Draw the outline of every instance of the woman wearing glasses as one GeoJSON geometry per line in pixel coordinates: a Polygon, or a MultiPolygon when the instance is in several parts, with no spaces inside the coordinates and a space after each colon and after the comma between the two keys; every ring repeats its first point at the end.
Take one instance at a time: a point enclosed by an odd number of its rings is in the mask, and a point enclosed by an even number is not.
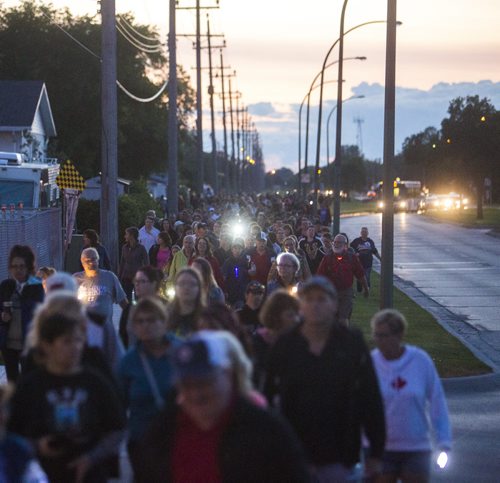
{"type": "MultiPolygon", "coordinates": [[[[164,275],[160,269],[147,265],[138,269],[133,279],[134,293],[135,300],[132,300],[132,306],[143,298],[153,296],[159,296],[161,285],[164,275]]],[[[129,347],[130,339],[132,334],[130,326],[130,316],[131,305],[128,305],[122,312],[119,327],[119,331],[121,339],[125,347],[129,347]]]]}
{"type": "Polygon", "coordinates": [[[279,254],[276,261],[277,263],[277,275],[275,280],[268,282],[267,287],[267,295],[269,296],[271,293],[280,288],[285,290],[292,295],[296,294],[300,282],[298,278],[298,272],[300,267],[300,263],[297,257],[292,253],[284,252],[279,254]]]}
{"type": "Polygon", "coordinates": [[[35,256],[30,246],[14,245],[10,252],[8,262],[10,278],[0,283],[0,349],[4,362],[8,381],[16,382],[20,372],[19,367],[21,353],[23,349],[27,331],[32,319],[34,310],[37,304],[42,302],[44,298],[44,290],[40,279],[35,277],[35,256]]]}

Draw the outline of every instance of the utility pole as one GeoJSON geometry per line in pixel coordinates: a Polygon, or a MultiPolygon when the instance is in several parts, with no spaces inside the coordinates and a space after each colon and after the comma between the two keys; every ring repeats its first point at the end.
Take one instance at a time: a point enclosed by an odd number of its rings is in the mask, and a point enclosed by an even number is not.
{"type": "Polygon", "coordinates": [[[215,121],[214,98],[215,89],[213,83],[213,72],[212,49],[218,48],[221,49],[226,47],[224,40],[222,45],[213,46],[210,40],[214,37],[223,37],[223,35],[217,34],[211,34],[210,29],[209,15],[207,13],[207,47],[201,47],[202,49],[206,48],[208,52],[209,65],[208,69],[209,73],[209,86],[208,91],[210,98],[211,129],[211,143],[212,147],[211,160],[212,167],[209,170],[209,175],[208,179],[215,191],[218,192],[219,186],[219,169],[217,159],[217,152],[215,132],[215,121]]]}
{"type": "Polygon", "coordinates": [[[116,269],[118,260],[118,211],[117,188],[118,168],[117,137],[117,114],[116,55],[115,0],[101,0],[102,36],[101,100],[102,118],[101,157],[101,191],[100,214],[100,231],[103,242],[109,252],[112,269],[116,269]]]}
{"type": "Polygon", "coordinates": [[[235,162],[235,136],[234,127],[233,108],[232,101],[233,99],[231,78],[235,76],[235,71],[233,74],[228,76],[229,86],[229,104],[230,114],[231,136],[231,168],[232,176],[231,183],[236,193],[237,191],[237,185],[236,180],[238,175],[237,172],[237,168],[235,162]]]}
{"type": "Polygon", "coordinates": [[[243,185],[242,183],[243,179],[243,167],[244,165],[241,154],[241,148],[240,143],[241,139],[241,132],[240,113],[241,111],[239,105],[239,98],[241,97],[241,93],[236,99],[236,130],[237,136],[236,134],[237,146],[237,157],[236,161],[237,161],[239,167],[238,171],[238,175],[237,188],[239,193],[243,185]]]}
{"type": "Polygon", "coordinates": [[[201,9],[209,9],[218,8],[218,0],[217,2],[217,6],[200,7],[200,0],[196,0],[196,7],[177,7],[182,10],[187,10],[196,9],[196,41],[195,45],[196,51],[196,68],[197,90],[196,97],[197,113],[196,128],[197,126],[196,149],[197,176],[196,183],[196,190],[201,197],[203,193],[203,186],[205,177],[204,172],[203,147],[202,114],[202,100],[201,59],[201,28],[200,13],[201,9]]]}
{"type": "Polygon", "coordinates": [[[197,114],[197,118],[196,122],[197,132],[196,142],[197,178],[196,189],[200,197],[203,197],[204,170],[203,147],[202,115],[202,108],[201,61],[201,52],[200,9],[200,0],[196,0],[196,68],[197,90],[196,96],[197,114]]]}
{"type": "Polygon", "coordinates": [[[212,53],[209,16],[207,13],[207,33],[208,47],[209,69],[209,86],[208,91],[210,98],[211,131],[211,143],[212,147],[211,160],[212,164],[210,172],[212,173],[211,180],[213,188],[216,193],[218,192],[218,177],[217,154],[216,149],[215,126],[214,99],[213,73],[212,68],[212,53]]]}
{"type": "Polygon", "coordinates": [[[166,197],[167,195],[167,208],[169,214],[178,214],[178,130],[177,107],[177,86],[176,43],[176,0],[169,0],[169,32],[168,39],[169,61],[168,96],[169,105],[168,114],[168,183],[166,197]]]}
{"type": "Polygon", "coordinates": [[[222,111],[223,128],[224,150],[224,185],[226,192],[230,192],[230,182],[229,169],[228,158],[227,135],[226,110],[225,98],[226,100],[225,91],[225,87],[224,70],[230,68],[229,66],[224,66],[223,56],[222,49],[220,49],[220,68],[221,85],[222,111]]]}

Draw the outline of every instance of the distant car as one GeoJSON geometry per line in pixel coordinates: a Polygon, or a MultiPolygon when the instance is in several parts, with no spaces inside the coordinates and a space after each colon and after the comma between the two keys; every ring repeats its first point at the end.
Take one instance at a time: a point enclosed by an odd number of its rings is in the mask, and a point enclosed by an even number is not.
{"type": "Polygon", "coordinates": [[[468,199],[462,195],[457,193],[451,192],[447,194],[432,194],[427,196],[425,200],[425,207],[427,210],[432,209],[445,211],[461,209],[467,209],[469,204],[468,199]]]}

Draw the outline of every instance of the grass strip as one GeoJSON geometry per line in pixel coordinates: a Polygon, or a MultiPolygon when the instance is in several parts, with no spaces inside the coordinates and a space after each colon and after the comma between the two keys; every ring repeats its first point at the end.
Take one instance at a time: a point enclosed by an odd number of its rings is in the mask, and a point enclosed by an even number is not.
{"type": "MultiPolygon", "coordinates": [[[[441,377],[455,377],[470,376],[489,373],[492,369],[474,356],[474,354],[455,337],[442,328],[435,318],[402,292],[394,287],[394,307],[405,315],[409,326],[405,341],[410,344],[418,346],[427,351],[433,360],[441,377]]],[[[352,324],[359,327],[364,333],[369,345],[373,347],[369,322],[372,317],[379,309],[379,295],[380,277],[376,272],[372,272],[371,279],[372,286],[370,296],[367,300],[361,294],[357,294],[354,303],[354,308],[352,318],[352,324]]]]}
{"type": "Polygon", "coordinates": [[[483,212],[484,217],[481,221],[476,218],[477,214],[475,208],[471,208],[466,210],[449,210],[447,211],[434,209],[432,210],[428,210],[424,215],[447,222],[455,223],[472,227],[488,227],[500,229],[500,207],[484,207],[483,212]]]}
{"type": "Polygon", "coordinates": [[[376,212],[376,203],[373,201],[368,201],[366,202],[354,200],[347,201],[341,200],[340,206],[340,210],[341,214],[368,213],[376,212]]]}

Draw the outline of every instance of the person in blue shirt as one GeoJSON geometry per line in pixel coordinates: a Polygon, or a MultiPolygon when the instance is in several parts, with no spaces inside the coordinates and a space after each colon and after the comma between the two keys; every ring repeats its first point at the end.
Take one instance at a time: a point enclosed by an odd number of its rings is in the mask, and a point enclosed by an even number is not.
{"type": "Polygon", "coordinates": [[[231,256],[223,263],[222,270],[226,291],[226,300],[233,308],[237,309],[243,306],[245,299],[245,294],[246,288],[250,280],[249,273],[249,257],[243,254],[244,242],[241,238],[236,238],[233,242],[231,248],[231,256]]]}
{"type": "Polygon", "coordinates": [[[140,299],[136,306],[131,309],[131,329],[137,342],[127,353],[121,362],[118,376],[129,412],[128,427],[129,437],[127,448],[132,468],[135,472],[138,466],[137,455],[138,443],[149,424],[162,408],[167,395],[172,387],[170,351],[175,344],[175,338],[167,334],[167,323],[168,317],[164,302],[158,297],[151,296],[140,299]]]}
{"type": "MultiPolygon", "coordinates": [[[[360,237],[354,239],[350,245],[355,251],[358,256],[364,271],[368,286],[369,287],[371,286],[370,281],[370,277],[373,261],[373,255],[381,261],[381,258],[373,240],[368,237],[368,227],[361,227],[360,237]]],[[[357,291],[361,293],[362,289],[361,285],[358,281],[357,286],[357,291]]]]}

